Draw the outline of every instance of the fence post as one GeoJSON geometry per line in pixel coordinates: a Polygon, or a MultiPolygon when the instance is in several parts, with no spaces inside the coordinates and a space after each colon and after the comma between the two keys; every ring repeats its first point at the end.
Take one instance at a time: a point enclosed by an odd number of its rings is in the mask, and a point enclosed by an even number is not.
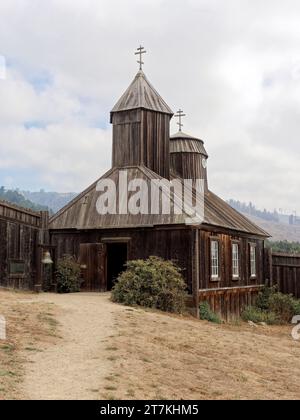
{"type": "Polygon", "coordinates": [[[264,253],[264,279],[265,283],[268,287],[272,287],[273,285],[273,280],[272,257],[272,250],[270,249],[265,248],[264,253]]]}

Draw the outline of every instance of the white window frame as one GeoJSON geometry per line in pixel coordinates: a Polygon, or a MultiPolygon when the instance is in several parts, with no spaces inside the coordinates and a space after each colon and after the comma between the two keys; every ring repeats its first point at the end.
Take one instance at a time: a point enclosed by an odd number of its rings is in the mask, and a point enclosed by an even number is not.
{"type": "Polygon", "coordinates": [[[256,244],[250,244],[249,254],[250,258],[249,257],[250,263],[250,277],[252,278],[256,278],[257,276],[257,251],[256,244]]]}
{"type": "Polygon", "coordinates": [[[232,245],[232,278],[235,280],[239,280],[240,278],[240,271],[241,267],[240,260],[240,244],[237,242],[233,242],[232,245]]]}
{"type": "Polygon", "coordinates": [[[219,240],[215,239],[211,239],[210,244],[210,256],[211,276],[211,280],[214,281],[219,281],[220,277],[220,245],[219,240]]]}

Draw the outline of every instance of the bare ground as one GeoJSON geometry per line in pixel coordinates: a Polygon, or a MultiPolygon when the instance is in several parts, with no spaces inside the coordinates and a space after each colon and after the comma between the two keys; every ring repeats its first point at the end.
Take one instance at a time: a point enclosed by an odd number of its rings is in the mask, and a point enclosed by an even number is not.
{"type": "Polygon", "coordinates": [[[35,295],[7,292],[0,292],[0,312],[9,318],[9,330],[8,341],[0,342],[0,399],[16,398],[27,399],[218,399],[300,399],[300,343],[291,339],[291,327],[251,327],[246,324],[236,325],[215,325],[185,317],[172,316],[158,312],[121,306],[111,303],[107,294],[87,294],[59,295],[47,294],[35,295]]]}

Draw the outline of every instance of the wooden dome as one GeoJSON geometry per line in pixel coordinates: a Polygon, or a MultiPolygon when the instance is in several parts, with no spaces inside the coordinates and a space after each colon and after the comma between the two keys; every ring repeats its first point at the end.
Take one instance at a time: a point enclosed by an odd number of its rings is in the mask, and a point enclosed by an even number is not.
{"type": "Polygon", "coordinates": [[[208,186],[207,177],[207,163],[208,155],[204,146],[203,140],[189,135],[181,131],[180,131],[170,137],[170,161],[171,171],[184,179],[204,179],[205,189],[207,190],[208,186]]]}

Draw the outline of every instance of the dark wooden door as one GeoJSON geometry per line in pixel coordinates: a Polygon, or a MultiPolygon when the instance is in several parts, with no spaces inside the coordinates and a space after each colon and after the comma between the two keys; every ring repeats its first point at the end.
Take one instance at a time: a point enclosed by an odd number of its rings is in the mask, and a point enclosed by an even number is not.
{"type": "Polygon", "coordinates": [[[96,243],[94,244],[80,244],[80,266],[81,264],[83,282],[81,288],[84,291],[107,291],[107,276],[106,272],[107,260],[106,255],[107,257],[106,244],[96,243]]]}

